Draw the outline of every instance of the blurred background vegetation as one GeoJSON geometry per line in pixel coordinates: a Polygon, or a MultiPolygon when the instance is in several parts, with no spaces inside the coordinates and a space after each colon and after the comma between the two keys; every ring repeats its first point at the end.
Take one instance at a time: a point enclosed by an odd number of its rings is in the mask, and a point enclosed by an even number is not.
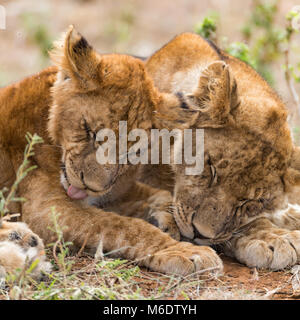
{"type": "Polygon", "coordinates": [[[69,24],[74,24],[79,31],[88,38],[91,44],[101,53],[116,52],[147,56],[159,48],[177,34],[186,31],[194,31],[214,41],[223,49],[252,65],[269,83],[278,93],[286,104],[290,112],[289,120],[292,127],[295,142],[300,145],[300,106],[298,101],[300,90],[300,35],[292,26],[291,22],[296,13],[291,10],[300,3],[295,0],[200,0],[150,0],[63,0],[2,0],[0,4],[4,6],[7,12],[7,30],[0,30],[0,86],[6,85],[36,72],[49,65],[48,52],[53,40],[58,38],[69,24]]]}

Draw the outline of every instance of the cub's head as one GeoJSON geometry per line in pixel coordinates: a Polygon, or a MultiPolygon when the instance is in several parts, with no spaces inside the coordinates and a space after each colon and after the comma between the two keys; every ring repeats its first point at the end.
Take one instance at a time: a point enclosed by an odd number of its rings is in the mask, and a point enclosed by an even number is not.
{"type": "MultiPolygon", "coordinates": [[[[187,96],[187,102],[196,104],[201,110],[193,128],[204,128],[204,143],[203,170],[200,175],[186,175],[187,164],[173,165],[176,177],[174,216],[183,236],[192,239],[198,243],[215,243],[222,242],[230,237],[245,223],[265,212],[272,212],[286,205],[286,195],[290,188],[300,182],[300,163],[298,150],[293,146],[287,121],[287,113],[283,104],[262,79],[252,78],[254,71],[250,68],[242,72],[249,72],[244,82],[237,82],[229,66],[220,60],[209,65],[203,73],[198,84],[197,98],[193,95],[187,96]],[[251,86],[251,81],[260,81],[261,90],[254,90],[251,86]]],[[[193,143],[194,155],[196,151],[193,143]]]]}
{"type": "MultiPolygon", "coordinates": [[[[101,55],[97,53],[81,35],[71,26],[61,41],[55,44],[55,48],[51,54],[52,59],[59,69],[56,82],[52,90],[53,103],[50,109],[50,116],[48,124],[48,131],[55,144],[62,147],[62,183],[67,190],[70,198],[83,199],[88,195],[97,197],[105,194],[118,184],[124,191],[124,186],[130,186],[129,182],[138,170],[135,165],[120,163],[119,158],[126,156],[126,151],[119,155],[119,121],[126,121],[127,132],[137,128],[145,130],[148,135],[151,128],[171,128],[180,126],[186,114],[189,118],[192,114],[181,108],[177,97],[171,95],[158,92],[154,86],[152,81],[147,75],[143,63],[139,60],[126,55],[114,54],[101,55]],[[112,130],[116,138],[116,153],[115,164],[100,164],[97,155],[97,149],[107,141],[99,141],[97,134],[101,129],[112,130]]],[[[134,142],[127,144],[128,150],[134,142]]]]}

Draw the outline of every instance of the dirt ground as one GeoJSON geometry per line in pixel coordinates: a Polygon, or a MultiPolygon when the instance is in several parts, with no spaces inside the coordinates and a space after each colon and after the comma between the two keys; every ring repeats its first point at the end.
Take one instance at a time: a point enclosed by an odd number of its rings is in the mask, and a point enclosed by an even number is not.
{"type": "MultiPolygon", "coordinates": [[[[138,289],[144,298],[151,298],[157,300],[161,299],[166,300],[183,300],[187,299],[196,300],[296,300],[300,299],[300,283],[299,281],[298,266],[288,270],[274,272],[267,270],[258,270],[255,268],[249,268],[228,257],[221,256],[224,264],[224,271],[223,275],[217,277],[210,275],[203,275],[196,277],[176,278],[162,274],[152,272],[145,268],[141,268],[139,273],[129,281],[136,284],[132,288],[138,289]],[[161,290],[161,294],[157,293],[161,290]]],[[[73,270],[80,270],[92,274],[91,258],[83,256],[78,259],[73,270]],[[86,269],[89,264],[91,269],[86,269]]],[[[101,285],[103,279],[99,278],[101,282],[92,284],[94,286],[101,285]]],[[[82,274],[83,279],[87,279],[86,275],[82,274]]],[[[109,282],[106,278],[105,283],[109,282]]]]}
{"type": "Polygon", "coordinates": [[[266,271],[262,271],[254,269],[249,268],[239,263],[235,260],[225,257],[223,258],[224,264],[224,276],[221,278],[228,287],[238,287],[245,289],[249,291],[254,291],[259,294],[266,295],[271,299],[279,300],[280,299],[300,299],[300,292],[294,292],[292,285],[292,276],[291,271],[280,271],[276,272],[266,271]]]}
{"type": "MultiPolygon", "coordinates": [[[[235,260],[227,257],[222,257],[224,264],[224,274],[216,280],[204,280],[204,284],[202,288],[199,292],[199,296],[195,295],[193,297],[194,299],[227,300],[259,299],[286,300],[300,299],[300,291],[295,291],[292,284],[293,280],[293,275],[291,270],[273,272],[254,269],[249,268],[239,263],[235,260]]],[[[152,288],[154,284],[150,282],[147,284],[152,288]]],[[[185,297],[176,297],[180,299],[185,297]]],[[[148,289],[146,285],[144,289],[148,289]]]]}
{"type": "MultiPolygon", "coordinates": [[[[0,300],[84,300],[88,299],[101,300],[216,300],[300,300],[299,265],[289,270],[277,272],[249,268],[228,257],[222,257],[224,264],[224,273],[220,276],[208,274],[201,274],[183,277],[179,277],[152,272],[145,268],[138,268],[136,273],[131,276],[127,277],[137,267],[130,262],[126,263],[110,270],[106,268],[99,268],[93,257],[84,255],[80,257],[71,257],[74,263],[66,276],[59,276],[59,270],[54,268],[52,278],[41,284],[37,283],[36,285],[28,284],[22,280],[0,291],[0,300]],[[81,290],[82,295],[78,295],[81,290]]],[[[104,264],[116,263],[113,259],[105,259],[104,264]]]]}

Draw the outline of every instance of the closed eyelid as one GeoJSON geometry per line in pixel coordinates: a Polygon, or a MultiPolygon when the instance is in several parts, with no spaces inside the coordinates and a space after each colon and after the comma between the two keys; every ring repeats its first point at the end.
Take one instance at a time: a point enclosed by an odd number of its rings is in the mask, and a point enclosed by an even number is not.
{"type": "Polygon", "coordinates": [[[84,128],[87,133],[92,132],[96,135],[99,131],[105,128],[106,127],[102,124],[98,125],[97,128],[98,129],[93,130],[86,120],[84,118],[84,128]]]}
{"type": "Polygon", "coordinates": [[[99,126],[97,130],[93,130],[84,118],[84,129],[86,133],[86,135],[88,139],[89,141],[89,139],[93,139],[95,142],[97,139],[97,133],[105,127],[103,125],[99,126]]]}
{"type": "Polygon", "coordinates": [[[87,133],[91,131],[91,128],[87,122],[85,118],[83,121],[84,128],[87,133]]]}

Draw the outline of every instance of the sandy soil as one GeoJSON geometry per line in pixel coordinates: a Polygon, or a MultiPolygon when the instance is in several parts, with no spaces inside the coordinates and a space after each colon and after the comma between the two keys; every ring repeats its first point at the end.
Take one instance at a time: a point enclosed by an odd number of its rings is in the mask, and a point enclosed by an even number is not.
{"type": "Polygon", "coordinates": [[[256,269],[251,269],[243,265],[232,259],[228,258],[223,258],[225,268],[224,273],[223,280],[228,287],[237,287],[246,290],[255,292],[259,294],[266,295],[271,299],[298,299],[300,296],[298,291],[298,293],[293,290],[292,283],[292,275],[291,271],[282,271],[278,272],[264,271],[260,271],[256,269]]]}
{"type": "MultiPolygon", "coordinates": [[[[190,296],[194,299],[225,300],[246,300],[250,299],[261,300],[269,299],[276,300],[283,300],[300,299],[300,291],[294,290],[292,285],[294,277],[291,270],[276,272],[266,271],[249,268],[239,263],[235,260],[227,257],[223,257],[224,267],[224,274],[216,280],[204,280],[200,290],[198,288],[198,294],[195,292],[190,296]]],[[[156,282],[150,281],[147,286],[143,285],[145,290],[151,288],[152,290],[156,282]]],[[[184,298],[183,296],[178,296],[177,299],[184,298]]],[[[170,295],[168,298],[173,299],[170,295]]],[[[190,292],[193,291],[191,287],[190,292]]]]}
{"type": "MultiPolygon", "coordinates": [[[[197,300],[295,300],[300,299],[300,290],[299,273],[294,272],[295,268],[299,271],[298,266],[288,270],[274,272],[267,270],[258,270],[255,268],[249,268],[230,258],[222,256],[224,264],[224,272],[222,276],[217,277],[206,274],[196,277],[178,278],[150,271],[142,267],[140,272],[129,281],[136,284],[130,287],[130,290],[140,290],[142,296],[155,299],[180,300],[188,299],[197,300]],[[161,290],[161,294],[157,293],[161,290]]],[[[91,266],[91,257],[84,256],[77,259],[74,269],[80,270],[86,272],[91,275],[95,269],[91,266]],[[89,264],[91,267],[90,271],[88,268],[89,264]]],[[[98,283],[93,280],[93,286],[103,285],[103,279],[100,275],[98,283]]],[[[82,273],[82,279],[87,280],[87,276],[82,273]]],[[[106,284],[111,281],[106,279],[104,282],[106,284]]]]}

